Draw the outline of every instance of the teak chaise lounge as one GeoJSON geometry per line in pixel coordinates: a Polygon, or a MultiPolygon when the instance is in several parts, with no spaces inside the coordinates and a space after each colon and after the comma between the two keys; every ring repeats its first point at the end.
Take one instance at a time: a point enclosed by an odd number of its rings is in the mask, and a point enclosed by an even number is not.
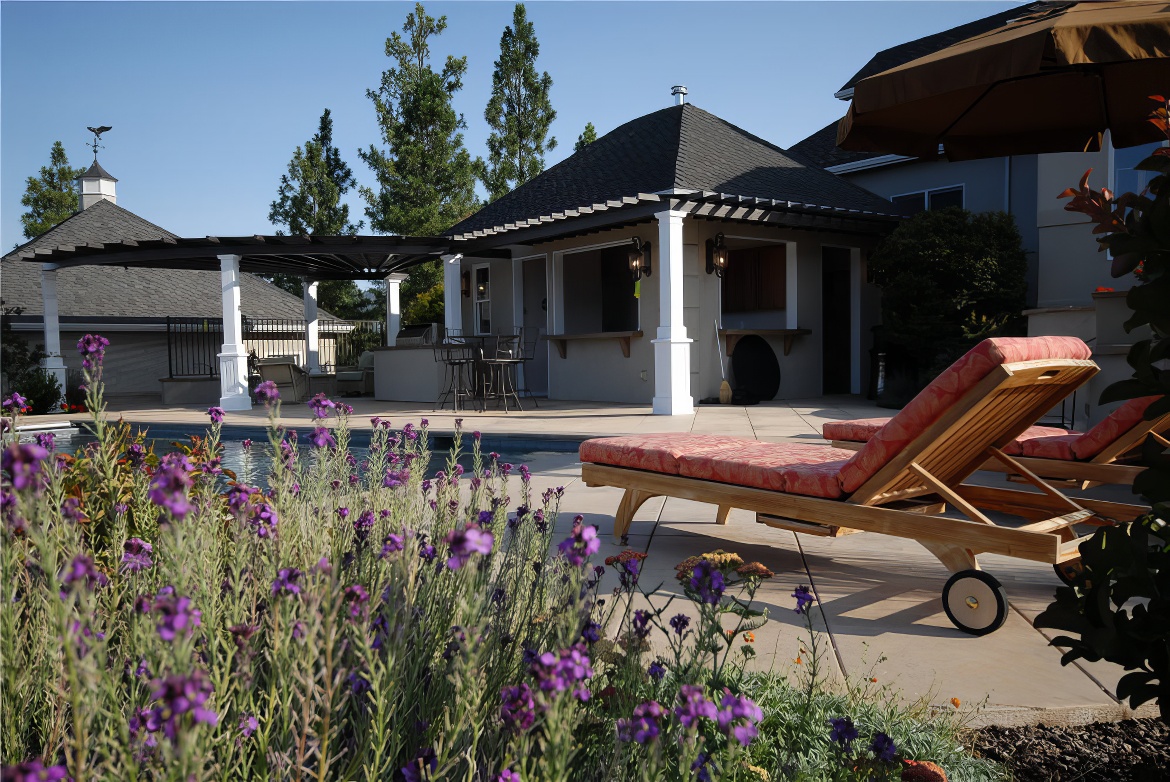
{"type": "MultiPolygon", "coordinates": [[[[1081,482],[1081,489],[1103,483],[1131,485],[1135,476],[1143,467],[1125,463],[1134,457],[1147,436],[1154,436],[1163,446],[1170,447],[1164,434],[1170,430],[1170,413],[1151,420],[1144,420],[1145,409],[1160,397],[1151,396],[1127,401],[1084,434],[1053,427],[1032,426],[1003,448],[1004,452],[1017,458],[1018,462],[1043,478],[1081,482]]],[[[886,417],[829,422],[823,425],[822,436],[837,448],[857,450],[892,419],[886,417]]],[[[1005,464],[996,459],[989,459],[980,469],[1012,472],[1005,464]]]]}
{"type": "Polygon", "coordinates": [[[869,531],[918,540],[954,574],[943,589],[943,605],[957,627],[978,636],[996,630],[1007,617],[1007,596],[997,580],[979,570],[976,554],[996,553],[1070,568],[1078,559],[1076,524],[1107,524],[1136,517],[1138,506],[1066,497],[1001,450],[1055,404],[1098,371],[1083,341],[1066,337],[987,339],[946,370],[855,453],[819,445],[769,443],[721,436],[659,435],[592,439],[581,444],[582,478],[586,486],[612,486],[626,490],[615,517],[615,536],[626,536],[636,509],[653,496],[676,497],[718,505],[717,523],[726,523],[732,507],[755,511],[759,523],[805,533],[833,536],[848,532],[869,531]],[[1040,493],[962,483],[990,456],[1003,461],[1039,489],[1040,493]],[[1000,511],[1024,518],[1028,523],[1018,527],[998,526],[984,511],[1000,511]],[[943,516],[947,503],[968,518],[943,516]]]}

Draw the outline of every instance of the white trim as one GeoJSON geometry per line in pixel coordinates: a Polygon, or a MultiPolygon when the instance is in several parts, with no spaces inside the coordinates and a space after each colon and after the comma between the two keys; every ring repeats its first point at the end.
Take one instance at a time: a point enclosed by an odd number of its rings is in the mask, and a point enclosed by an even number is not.
{"type": "Polygon", "coordinates": [[[561,251],[561,255],[576,254],[586,252],[590,252],[620,246],[626,246],[630,245],[634,237],[631,236],[624,239],[571,248],[567,248],[561,251]]]}
{"type": "Polygon", "coordinates": [[[830,173],[837,174],[849,173],[874,168],[881,167],[898,163],[919,160],[914,157],[890,154],[825,167],[824,170],[830,173]]]}
{"type": "Polygon", "coordinates": [[[549,293],[549,311],[548,315],[549,327],[549,333],[558,334],[564,332],[564,293],[563,289],[564,271],[564,251],[553,251],[552,256],[552,262],[548,268],[547,282],[549,293]]]}
{"type": "Polygon", "coordinates": [[[798,279],[797,242],[786,242],[786,304],[785,308],[786,314],[786,329],[799,329],[799,319],[798,308],[799,302],[798,279]]]}
{"type": "Polygon", "coordinates": [[[444,327],[447,332],[462,332],[462,303],[461,276],[463,254],[440,255],[443,264],[444,278],[444,327]]]}
{"type": "Polygon", "coordinates": [[[861,364],[862,344],[861,311],[862,279],[861,249],[853,246],[850,250],[850,293],[851,325],[850,344],[851,356],[850,379],[850,393],[855,394],[862,394],[862,379],[861,364]]]}
{"type": "Polygon", "coordinates": [[[480,331],[481,320],[478,305],[486,302],[489,306],[489,314],[491,310],[492,294],[491,263],[478,263],[471,266],[471,286],[472,314],[474,333],[478,336],[490,335],[492,330],[492,323],[493,317],[491,313],[488,319],[489,325],[488,331],[484,332],[480,331]],[[487,269],[487,296],[483,299],[479,299],[477,272],[481,269],[487,269]]]}
{"type": "Polygon", "coordinates": [[[228,411],[242,411],[251,409],[252,403],[248,387],[247,350],[243,342],[243,333],[241,307],[240,268],[241,256],[236,254],[219,254],[221,277],[221,297],[223,324],[223,338],[222,351],[219,355],[221,396],[219,406],[228,411]]]}
{"type": "Polygon", "coordinates": [[[854,87],[846,87],[834,93],[833,97],[843,101],[847,100],[851,100],[854,94],[854,87]]]}

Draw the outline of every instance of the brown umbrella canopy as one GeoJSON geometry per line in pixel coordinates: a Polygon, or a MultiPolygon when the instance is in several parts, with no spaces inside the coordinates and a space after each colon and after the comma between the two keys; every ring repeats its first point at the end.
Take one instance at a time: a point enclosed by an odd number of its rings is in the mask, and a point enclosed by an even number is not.
{"type": "Polygon", "coordinates": [[[1146,118],[1155,106],[1148,95],[1170,93],[1170,0],[1120,0],[1096,2],[1055,2],[1021,11],[1022,16],[999,28],[857,82],[848,115],[838,125],[838,146],[844,149],[935,158],[941,143],[949,159],[955,160],[1046,152],[1098,150],[1105,130],[1109,129],[1114,147],[1127,147],[1159,140],[1163,136],[1146,118]]]}

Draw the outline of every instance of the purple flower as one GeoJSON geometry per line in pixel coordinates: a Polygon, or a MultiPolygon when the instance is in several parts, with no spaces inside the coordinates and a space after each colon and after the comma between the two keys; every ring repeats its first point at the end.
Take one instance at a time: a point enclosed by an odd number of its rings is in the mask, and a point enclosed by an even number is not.
{"type": "Polygon", "coordinates": [[[109,582],[107,576],[95,567],[92,558],[84,554],[78,554],[73,559],[68,567],[61,575],[61,583],[67,587],[79,582],[88,590],[106,586],[109,582]]]}
{"type": "Polygon", "coordinates": [[[241,445],[244,451],[246,452],[250,451],[253,441],[249,438],[241,441],[241,445]]]}
{"type": "Polygon", "coordinates": [[[669,623],[672,629],[681,637],[689,626],[690,622],[690,618],[686,615],[680,613],[673,617],[669,623]]]}
{"type": "Polygon", "coordinates": [[[525,682],[515,686],[506,687],[501,690],[501,704],[500,716],[502,721],[507,728],[518,732],[523,732],[529,729],[535,721],[535,704],[531,688],[525,682]]]}
{"type": "Polygon", "coordinates": [[[852,721],[850,717],[841,717],[829,719],[831,725],[830,740],[842,746],[846,753],[850,752],[852,742],[858,738],[859,732],[852,721]]]}
{"type": "Polygon", "coordinates": [[[276,537],[278,519],[274,508],[267,503],[260,502],[254,505],[247,521],[257,536],[261,538],[276,537]]]}
{"type": "Polygon", "coordinates": [[[125,454],[127,460],[132,467],[137,467],[143,463],[146,455],[146,450],[143,445],[137,443],[133,443],[128,446],[125,454]]]}
{"type": "Polygon", "coordinates": [[[809,606],[813,603],[815,599],[811,593],[809,587],[800,584],[791,595],[797,600],[797,605],[794,611],[797,615],[805,614],[809,606]]]}
{"type": "Polygon", "coordinates": [[[469,524],[464,528],[452,530],[445,538],[450,547],[450,555],[447,561],[448,567],[452,570],[457,570],[465,564],[475,552],[484,556],[490,553],[494,540],[493,533],[481,530],[473,524],[469,524]]]}
{"type": "Polygon", "coordinates": [[[330,411],[336,409],[336,404],[332,401],[328,399],[324,393],[319,393],[314,396],[306,403],[312,413],[313,419],[322,419],[327,417],[330,411]]]}
{"type": "Polygon", "coordinates": [[[702,717],[713,721],[716,717],[718,712],[715,704],[707,700],[702,687],[698,685],[681,685],[679,692],[679,699],[680,703],[675,709],[675,714],[684,728],[691,729],[697,726],[702,717]]]}
{"type": "Polygon", "coordinates": [[[228,508],[234,513],[238,515],[244,511],[249,501],[251,496],[259,492],[259,490],[242,483],[235,483],[228,488],[224,495],[227,501],[228,508]]]}
{"type": "Polygon", "coordinates": [[[665,710],[657,701],[647,701],[634,708],[632,719],[619,719],[617,723],[618,737],[620,741],[634,741],[639,744],[646,744],[652,742],[660,734],[659,720],[667,714],[665,710]]]}
{"type": "Polygon", "coordinates": [[[582,566],[588,557],[600,550],[600,542],[597,538],[597,528],[593,526],[585,526],[582,522],[584,517],[578,516],[575,521],[571,535],[559,544],[558,548],[560,552],[573,567],[582,566]]]}
{"type": "Polygon", "coordinates": [[[384,487],[389,488],[395,488],[406,485],[409,480],[410,472],[408,469],[394,470],[388,468],[382,482],[384,487]]]}
{"type": "Polygon", "coordinates": [[[305,624],[301,621],[297,621],[293,623],[292,632],[292,637],[298,640],[304,638],[307,632],[305,624]]]}
{"type": "Polygon", "coordinates": [[[309,437],[309,441],[314,447],[321,448],[329,447],[334,449],[337,445],[336,441],[327,428],[323,427],[317,427],[311,433],[309,437]]]}
{"type": "Polygon", "coordinates": [[[343,520],[347,518],[350,512],[349,507],[340,507],[335,510],[335,512],[339,518],[339,519],[343,520]]]}
{"type": "Polygon", "coordinates": [[[390,532],[384,539],[380,557],[384,559],[404,549],[404,540],[402,536],[390,532]]]}
{"type": "Polygon", "coordinates": [[[214,690],[210,680],[204,671],[196,669],[188,676],[172,674],[154,681],[153,697],[157,703],[150,712],[146,722],[146,729],[151,732],[162,731],[171,742],[176,742],[184,715],[190,714],[192,725],[201,723],[213,726],[217,724],[218,715],[203,705],[214,690]]]}
{"type": "Polygon", "coordinates": [[[375,516],[372,510],[365,510],[353,521],[353,527],[358,540],[365,542],[375,523],[375,516]]]}
{"type": "Polygon", "coordinates": [[[258,721],[254,715],[248,714],[244,714],[241,718],[239,725],[239,729],[243,738],[250,738],[254,732],[258,729],[259,725],[258,721]]]}
{"type": "Polygon", "coordinates": [[[894,742],[889,736],[881,732],[877,732],[874,736],[871,743],[870,748],[876,758],[885,763],[893,763],[896,759],[897,750],[894,742]]]}
{"type": "Polygon", "coordinates": [[[55,435],[50,432],[41,432],[36,434],[34,439],[39,446],[50,452],[54,450],[55,446],[55,435]]]}
{"type": "Polygon", "coordinates": [[[154,504],[167,509],[172,515],[181,520],[192,508],[186,493],[192,485],[190,474],[191,466],[186,456],[178,453],[169,453],[164,456],[151,482],[148,497],[154,504]]]}
{"type": "Polygon", "coordinates": [[[34,485],[35,481],[41,470],[42,462],[48,455],[48,451],[42,446],[25,443],[14,443],[6,447],[0,457],[0,470],[7,474],[14,490],[21,491],[34,485]]]}
{"type": "Polygon", "coordinates": [[[254,394],[258,401],[262,401],[265,405],[270,405],[278,401],[279,397],[279,392],[275,381],[268,380],[260,383],[255,390],[254,394]]]}
{"type": "Polygon", "coordinates": [[[649,623],[652,616],[651,612],[639,609],[634,612],[631,622],[632,629],[637,638],[644,639],[649,635],[651,628],[649,623]]]}
{"type": "Polygon", "coordinates": [[[423,782],[430,779],[432,773],[437,769],[437,756],[432,748],[427,748],[418,753],[415,759],[408,765],[400,770],[406,782],[423,782]]]}
{"type": "Polygon", "coordinates": [[[173,587],[167,586],[160,590],[153,602],[152,611],[158,614],[156,628],[161,639],[172,643],[181,632],[190,637],[195,627],[201,626],[201,610],[191,608],[191,599],[176,595],[173,587]]]}
{"type": "Polygon", "coordinates": [[[109,340],[99,335],[86,334],[79,341],[77,345],[78,350],[83,360],[83,367],[88,370],[100,368],[104,358],[105,349],[110,345],[109,340]]]}
{"type": "Polygon", "coordinates": [[[557,652],[546,652],[540,655],[531,663],[530,668],[539,689],[546,694],[555,694],[570,689],[579,700],[586,701],[590,698],[589,690],[580,683],[594,676],[590,660],[582,643],[557,652]]]}
{"type": "Polygon", "coordinates": [[[664,677],[666,673],[666,668],[657,660],[650,664],[647,671],[648,675],[653,679],[660,682],[664,677]]]}
{"type": "Polygon", "coordinates": [[[369,598],[368,592],[360,585],[355,584],[345,589],[344,598],[349,607],[349,614],[352,619],[359,619],[364,615],[369,598]]]}
{"type": "Polygon", "coordinates": [[[402,429],[402,434],[405,440],[413,442],[418,439],[419,435],[411,423],[406,423],[402,429]]]}
{"type": "Polygon", "coordinates": [[[582,639],[586,642],[590,644],[597,642],[600,638],[601,624],[591,621],[587,623],[582,631],[582,639]]]}
{"type": "Polygon", "coordinates": [[[0,404],[0,408],[7,409],[11,408],[14,412],[18,412],[29,405],[28,400],[17,392],[13,392],[10,396],[5,398],[0,404]]]}
{"type": "Polygon", "coordinates": [[[516,772],[510,769],[505,769],[497,775],[494,782],[522,782],[522,777],[516,772]]]}
{"type": "Polygon", "coordinates": [[[712,605],[718,604],[722,596],[725,586],[725,581],[722,573],[710,562],[703,560],[695,566],[688,584],[691,591],[697,594],[701,602],[712,605]]]}
{"type": "Polygon", "coordinates": [[[95,633],[89,625],[83,625],[79,620],[73,620],[70,627],[78,657],[83,659],[88,655],[90,648],[86,640],[104,640],[105,634],[100,632],[95,633]]]}
{"type": "Polygon", "coordinates": [[[63,765],[44,766],[42,760],[38,758],[13,765],[4,767],[0,772],[0,779],[4,782],[57,782],[68,778],[67,768],[63,765]]]}
{"type": "Polygon", "coordinates": [[[748,746],[753,739],[758,735],[757,723],[763,719],[762,710],[750,699],[746,697],[733,695],[730,691],[725,691],[716,719],[720,730],[730,736],[742,746],[748,746]]]}
{"type": "Polygon", "coordinates": [[[328,557],[322,556],[312,570],[316,573],[327,576],[332,574],[333,569],[328,557]]]}
{"type": "Polygon", "coordinates": [[[151,556],[153,549],[150,544],[138,538],[130,538],[124,542],[124,553],[121,561],[123,573],[136,573],[151,567],[153,563],[151,556]]]}
{"type": "Polygon", "coordinates": [[[87,517],[81,507],[81,502],[79,498],[75,497],[67,497],[62,503],[60,510],[61,514],[63,520],[77,524],[82,523],[87,517]]]}
{"type": "Polygon", "coordinates": [[[225,412],[222,407],[214,406],[209,408],[207,412],[213,424],[223,424],[225,412]]]}
{"type": "Polygon", "coordinates": [[[303,575],[301,570],[294,568],[286,568],[278,571],[278,577],[272,582],[272,595],[298,595],[301,591],[301,586],[299,582],[303,575]]]}
{"type": "Polygon", "coordinates": [[[706,753],[700,752],[695,760],[691,765],[691,771],[695,772],[697,782],[711,782],[711,777],[710,772],[707,767],[710,763],[710,758],[706,753]]]}

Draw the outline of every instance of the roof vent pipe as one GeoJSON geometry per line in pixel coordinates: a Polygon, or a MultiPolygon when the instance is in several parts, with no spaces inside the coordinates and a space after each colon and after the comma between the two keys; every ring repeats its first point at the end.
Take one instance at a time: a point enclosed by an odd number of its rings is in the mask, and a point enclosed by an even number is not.
{"type": "Polygon", "coordinates": [[[683,85],[676,85],[672,87],[671,95],[678,97],[678,105],[682,105],[686,103],[686,97],[688,93],[687,87],[683,85]]]}

